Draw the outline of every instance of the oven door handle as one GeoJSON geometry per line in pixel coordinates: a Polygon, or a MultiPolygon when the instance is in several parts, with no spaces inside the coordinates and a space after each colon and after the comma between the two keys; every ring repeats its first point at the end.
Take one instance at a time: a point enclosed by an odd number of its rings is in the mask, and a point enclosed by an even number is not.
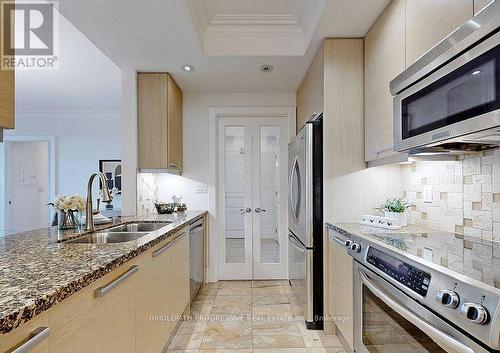
{"type": "Polygon", "coordinates": [[[446,350],[462,353],[474,353],[473,349],[460,342],[453,337],[433,327],[426,321],[421,318],[392,299],[374,284],[370,280],[367,275],[363,270],[359,269],[361,280],[375,295],[395,311],[420,329],[430,337],[443,348],[446,350]]]}

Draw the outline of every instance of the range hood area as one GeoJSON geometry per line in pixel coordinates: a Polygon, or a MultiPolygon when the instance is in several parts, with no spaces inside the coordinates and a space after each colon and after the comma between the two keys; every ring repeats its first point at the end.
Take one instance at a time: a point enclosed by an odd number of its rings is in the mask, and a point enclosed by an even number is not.
{"type": "Polygon", "coordinates": [[[500,147],[500,32],[500,3],[496,2],[486,8],[450,34],[389,83],[391,92],[394,97],[394,150],[411,156],[429,157],[439,155],[456,155],[479,152],[500,147]]]}

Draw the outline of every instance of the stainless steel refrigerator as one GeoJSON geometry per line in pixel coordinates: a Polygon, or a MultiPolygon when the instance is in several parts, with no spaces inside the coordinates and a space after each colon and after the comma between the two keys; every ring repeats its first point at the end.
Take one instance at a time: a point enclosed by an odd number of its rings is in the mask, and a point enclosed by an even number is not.
{"type": "Polygon", "coordinates": [[[312,117],[299,132],[289,145],[289,180],[288,213],[289,267],[289,281],[300,305],[303,307],[306,325],[308,329],[323,329],[323,323],[323,170],[323,144],[322,113],[312,117]]]}

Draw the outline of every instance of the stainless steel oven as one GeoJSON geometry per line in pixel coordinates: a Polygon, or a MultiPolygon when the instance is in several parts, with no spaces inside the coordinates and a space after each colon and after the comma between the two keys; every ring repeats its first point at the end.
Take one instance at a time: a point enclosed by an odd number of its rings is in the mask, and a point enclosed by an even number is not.
{"type": "Polygon", "coordinates": [[[385,234],[382,238],[353,235],[345,244],[348,254],[354,258],[353,281],[354,302],[353,306],[354,348],[357,353],[387,353],[391,352],[426,353],[450,352],[457,353],[475,353],[500,352],[500,292],[498,288],[446,268],[436,265],[433,261],[423,259],[408,252],[408,244],[404,238],[385,234]]]}
{"type": "Polygon", "coordinates": [[[500,146],[500,2],[497,1],[455,31],[391,82],[391,91],[394,96],[394,127],[395,151],[417,152],[422,148],[436,151],[457,150],[482,150],[500,146]]]}
{"type": "Polygon", "coordinates": [[[462,353],[483,353],[491,351],[478,344],[437,315],[406,295],[400,290],[377,274],[355,261],[354,270],[354,350],[359,353],[427,353],[443,353],[447,352],[462,353]]]}

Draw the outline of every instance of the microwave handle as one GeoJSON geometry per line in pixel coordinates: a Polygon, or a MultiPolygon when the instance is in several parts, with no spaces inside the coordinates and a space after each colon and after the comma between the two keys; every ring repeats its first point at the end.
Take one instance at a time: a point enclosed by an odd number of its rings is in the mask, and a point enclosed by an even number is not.
{"type": "Polygon", "coordinates": [[[371,282],[365,272],[360,269],[359,272],[363,284],[367,287],[380,299],[399,314],[416,326],[430,337],[446,350],[450,350],[454,352],[463,353],[474,353],[474,350],[460,342],[453,337],[433,327],[427,322],[389,297],[384,292],[371,282]]]}

